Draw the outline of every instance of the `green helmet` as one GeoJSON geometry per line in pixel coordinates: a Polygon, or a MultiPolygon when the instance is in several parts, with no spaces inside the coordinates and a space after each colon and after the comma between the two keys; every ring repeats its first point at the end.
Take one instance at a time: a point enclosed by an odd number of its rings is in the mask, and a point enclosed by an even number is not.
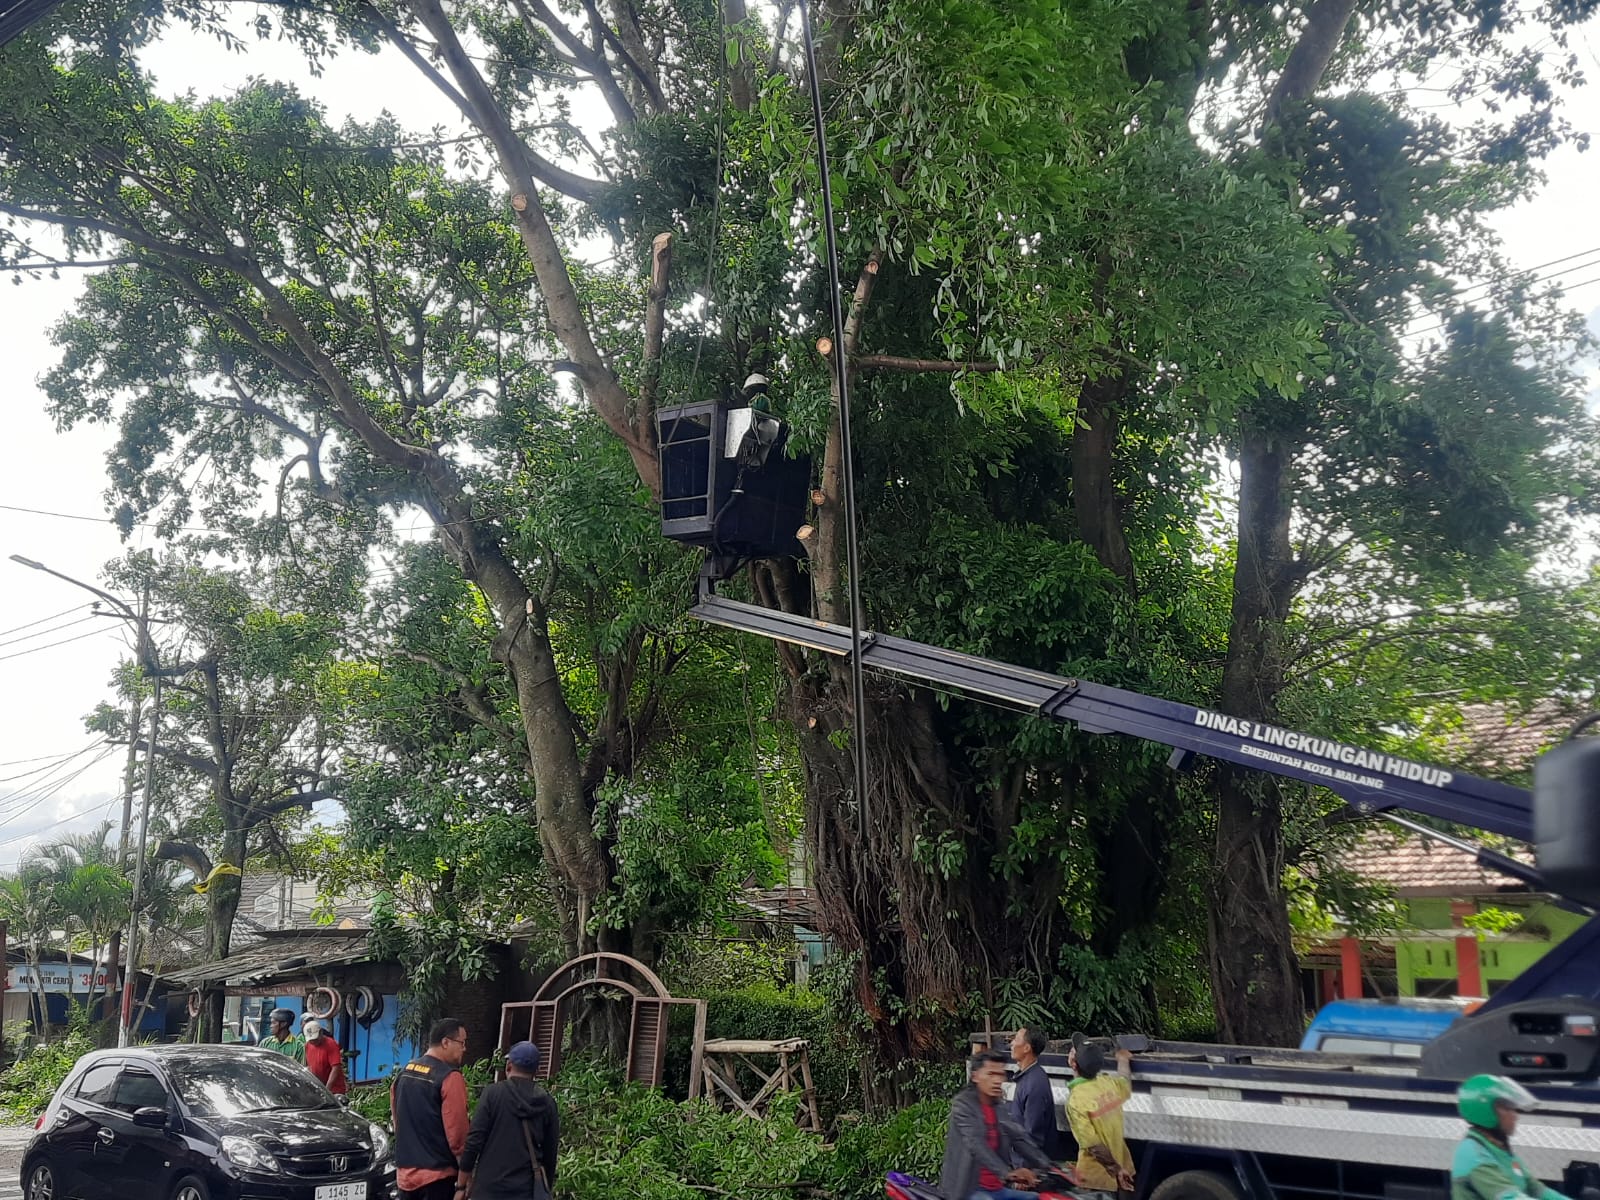
{"type": "Polygon", "coordinates": [[[1482,1074],[1468,1079],[1460,1087],[1457,1094],[1458,1111],[1462,1117],[1472,1125],[1491,1130],[1499,1129],[1499,1118],[1495,1108],[1498,1103],[1505,1103],[1520,1112],[1530,1111],[1536,1104],[1534,1097],[1522,1086],[1514,1080],[1501,1076],[1482,1074]]]}

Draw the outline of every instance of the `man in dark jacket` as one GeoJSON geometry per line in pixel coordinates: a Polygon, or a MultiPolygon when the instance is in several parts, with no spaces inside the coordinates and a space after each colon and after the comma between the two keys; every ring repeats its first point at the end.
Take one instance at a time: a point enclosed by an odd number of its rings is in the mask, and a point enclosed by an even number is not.
{"type": "Polygon", "coordinates": [[[460,1070],[465,1054],[468,1033],[464,1024],[456,1018],[441,1018],[430,1028],[428,1048],[422,1057],[408,1064],[396,1077],[391,1086],[398,1191],[402,1200],[451,1200],[457,1191],[458,1159],[464,1149],[468,1126],[467,1091],[460,1070]]]}
{"type": "Polygon", "coordinates": [[[977,1060],[970,1084],[954,1097],[949,1120],[939,1191],[946,1200],[1037,1200],[1033,1193],[1018,1189],[1036,1187],[1039,1178],[1031,1167],[1050,1168],[1050,1160],[1005,1113],[1002,1098],[1006,1072],[1006,1056],[991,1052],[977,1060]]]}
{"type": "Polygon", "coordinates": [[[1033,1143],[1053,1161],[1059,1161],[1064,1153],[1057,1121],[1057,1107],[1050,1079],[1039,1059],[1047,1044],[1046,1036],[1038,1029],[1025,1026],[1016,1031],[1011,1043],[1011,1055],[1016,1067],[1012,1105],[1012,1118],[1033,1143]]]}
{"type": "Polygon", "coordinates": [[[477,1200],[549,1200],[556,1176],[560,1121],[554,1100],[536,1081],[541,1054],[533,1042],[523,1041],[511,1046],[506,1059],[507,1078],[486,1088],[478,1102],[461,1161],[462,1173],[457,1191],[477,1200]]]}

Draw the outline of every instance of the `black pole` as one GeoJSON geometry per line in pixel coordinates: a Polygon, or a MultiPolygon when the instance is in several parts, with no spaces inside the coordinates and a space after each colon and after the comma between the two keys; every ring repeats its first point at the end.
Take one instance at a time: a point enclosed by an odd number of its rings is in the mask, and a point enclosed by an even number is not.
{"type": "Polygon", "coordinates": [[[861,600],[849,394],[849,370],[845,342],[845,321],[823,110],[809,2],[800,0],[802,36],[814,118],[831,311],[834,333],[833,359],[839,407],[843,487],[843,511],[846,535],[847,583],[850,615],[853,727],[852,732],[857,813],[863,831],[866,823],[867,788],[865,700],[861,634],[864,622],[861,600]]]}

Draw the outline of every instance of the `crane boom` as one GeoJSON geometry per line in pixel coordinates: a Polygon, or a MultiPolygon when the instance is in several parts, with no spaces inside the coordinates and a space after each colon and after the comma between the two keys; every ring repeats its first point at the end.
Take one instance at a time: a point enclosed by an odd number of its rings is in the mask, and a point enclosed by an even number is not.
{"type": "MultiPolygon", "coordinates": [[[[949,689],[1073,725],[1087,732],[1126,735],[1173,747],[1172,766],[1183,768],[1198,755],[1328,788],[1362,814],[1387,815],[1403,812],[1462,824],[1527,842],[1534,837],[1532,795],[1527,790],[1484,778],[1120,688],[1052,674],[889,635],[865,633],[862,640],[862,666],[929,686],[949,689]]],[[[709,575],[702,576],[698,602],[689,614],[704,622],[775,639],[845,659],[851,654],[851,635],[846,627],[725,598],[716,593],[709,575]]],[[[1480,864],[1549,891],[1538,869],[1505,855],[1474,846],[1480,864]]]]}

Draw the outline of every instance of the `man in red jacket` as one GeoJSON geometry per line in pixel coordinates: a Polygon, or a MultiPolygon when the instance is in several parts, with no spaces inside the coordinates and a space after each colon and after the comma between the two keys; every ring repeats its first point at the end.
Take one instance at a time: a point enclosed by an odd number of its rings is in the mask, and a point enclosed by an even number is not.
{"type": "Polygon", "coordinates": [[[303,1025],[306,1066],[334,1095],[345,1095],[348,1090],[348,1084],[340,1050],[336,1040],[322,1028],[321,1023],[316,1018],[308,1018],[303,1025]]]}

